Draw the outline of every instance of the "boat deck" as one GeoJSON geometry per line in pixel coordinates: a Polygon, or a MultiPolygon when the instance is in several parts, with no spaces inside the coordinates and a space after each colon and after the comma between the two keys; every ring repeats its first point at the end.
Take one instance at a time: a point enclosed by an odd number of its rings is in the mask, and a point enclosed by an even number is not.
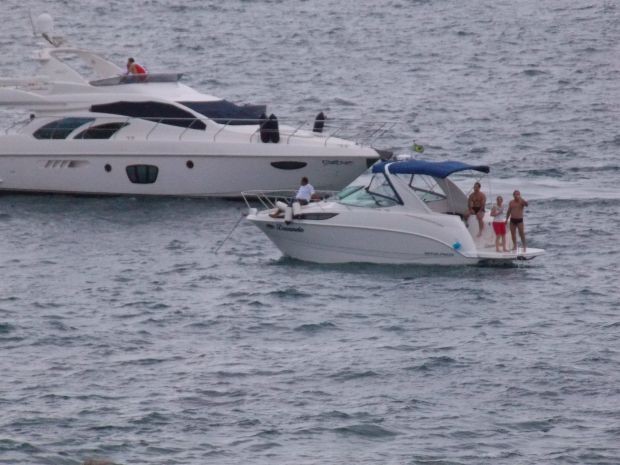
{"type": "Polygon", "coordinates": [[[482,261],[497,262],[512,262],[516,260],[530,260],[545,253],[544,249],[531,248],[527,248],[525,253],[521,247],[514,251],[514,250],[507,252],[497,252],[494,247],[490,247],[486,248],[478,249],[478,256],[482,261]]]}

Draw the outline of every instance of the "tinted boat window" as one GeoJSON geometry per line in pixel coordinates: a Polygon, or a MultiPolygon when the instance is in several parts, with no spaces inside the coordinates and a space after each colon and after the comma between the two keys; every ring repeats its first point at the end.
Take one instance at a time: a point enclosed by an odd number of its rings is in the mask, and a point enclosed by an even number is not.
{"type": "Polygon", "coordinates": [[[64,139],[77,128],[95,120],[92,118],[76,118],[65,118],[46,124],[33,133],[33,136],[38,139],[64,139]]]}
{"type": "Polygon", "coordinates": [[[328,213],[319,212],[315,213],[308,213],[300,215],[300,219],[309,220],[326,220],[334,217],[338,215],[338,213],[328,213]]]}
{"type": "Polygon", "coordinates": [[[131,102],[121,101],[108,104],[96,105],[91,106],[90,111],[94,112],[120,115],[145,119],[163,124],[172,125],[187,128],[205,130],[206,126],[203,122],[197,119],[190,113],[176,106],[159,102],[153,102],[149,101],[143,102],[131,102]]]}
{"type": "Polygon", "coordinates": [[[231,102],[223,100],[205,102],[197,101],[191,101],[177,102],[221,124],[238,125],[258,125],[262,114],[266,113],[266,105],[253,105],[249,104],[243,105],[237,105],[231,102]]]}
{"type": "Polygon", "coordinates": [[[126,167],[126,172],[129,179],[132,183],[143,184],[148,184],[153,183],[156,181],[158,174],[158,167],[153,165],[130,165],[126,167]]]}
{"type": "Polygon", "coordinates": [[[122,123],[108,123],[92,126],[82,131],[77,135],[76,134],[75,139],[108,139],[119,130],[128,125],[129,123],[124,122],[122,123]]]}
{"type": "Polygon", "coordinates": [[[280,161],[276,162],[272,162],[271,165],[276,168],[284,170],[294,170],[303,168],[308,165],[307,164],[306,162],[290,161],[280,161]]]}

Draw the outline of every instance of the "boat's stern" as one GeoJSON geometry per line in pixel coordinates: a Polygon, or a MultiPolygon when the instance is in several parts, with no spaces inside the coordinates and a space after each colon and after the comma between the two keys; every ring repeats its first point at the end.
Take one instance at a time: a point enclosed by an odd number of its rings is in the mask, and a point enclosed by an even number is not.
{"type": "Polygon", "coordinates": [[[504,264],[511,264],[520,261],[528,261],[545,254],[545,250],[537,248],[528,248],[524,250],[520,248],[506,252],[498,252],[493,248],[483,248],[478,251],[479,264],[495,264],[499,265],[504,264]]]}
{"type": "Polygon", "coordinates": [[[495,241],[496,237],[493,228],[493,219],[487,211],[483,222],[484,226],[482,232],[479,231],[478,221],[472,215],[465,224],[470,234],[475,246],[475,252],[469,255],[474,255],[478,257],[480,263],[485,264],[505,264],[529,260],[545,254],[545,249],[533,248],[527,247],[525,251],[520,247],[514,248],[509,231],[505,236],[508,252],[497,252],[495,246],[495,241]]]}

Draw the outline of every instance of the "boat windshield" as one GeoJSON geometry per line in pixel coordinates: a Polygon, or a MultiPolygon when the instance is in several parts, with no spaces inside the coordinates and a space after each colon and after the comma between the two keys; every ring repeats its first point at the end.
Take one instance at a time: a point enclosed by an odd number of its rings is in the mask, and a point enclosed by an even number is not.
{"type": "Polygon", "coordinates": [[[400,199],[383,173],[373,175],[368,186],[355,185],[346,187],[337,195],[339,202],[345,205],[372,208],[381,208],[390,207],[401,203],[400,199]]]}
{"type": "MultiPolygon", "coordinates": [[[[442,187],[438,184],[437,179],[432,176],[423,174],[416,174],[414,175],[407,175],[409,179],[408,185],[423,202],[428,203],[445,200],[447,197],[442,187]]],[[[402,174],[397,176],[403,176],[402,174]]]]}

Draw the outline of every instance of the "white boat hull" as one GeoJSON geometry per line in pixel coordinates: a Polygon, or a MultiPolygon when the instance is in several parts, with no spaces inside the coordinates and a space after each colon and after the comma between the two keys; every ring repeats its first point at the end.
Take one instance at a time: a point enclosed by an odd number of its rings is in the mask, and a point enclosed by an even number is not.
{"type": "Polygon", "coordinates": [[[330,264],[339,263],[412,264],[445,265],[459,265],[474,264],[478,262],[478,257],[470,250],[473,243],[464,227],[460,233],[464,246],[458,241],[459,235],[450,234],[455,238],[448,241],[438,239],[426,234],[424,230],[390,230],[389,226],[379,228],[360,225],[353,226],[324,222],[294,221],[288,224],[279,219],[269,220],[263,215],[249,215],[248,219],[256,224],[286,256],[305,261],[330,264]]]}
{"type": "Polygon", "coordinates": [[[521,249],[508,252],[497,252],[493,249],[482,249],[467,253],[462,253],[451,245],[415,233],[380,231],[381,241],[376,240],[379,231],[368,228],[353,228],[342,226],[318,226],[301,222],[294,222],[287,224],[282,221],[252,221],[260,228],[285,256],[304,261],[327,264],[350,263],[444,265],[473,265],[478,264],[501,265],[523,260],[529,260],[544,254],[544,249],[530,248],[525,252],[521,249]]]}
{"type": "Polygon", "coordinates": [[[421,238],[411,234],[403,233],[385,233],[386,243],[381,244],[373,243],[370,238],[374,232],[359,230],[352,234],[350,230],[345,233],[349,239],[345,242],[333,242],[333,238],[338,236],[338,228],[331,230],[324,228],[305,227],[299,224],[286,226],[270,231],[266,228],[260,227],[286,256],[305,261],[330,264],[343,263],[412,264],[459,265],[475,263],[476,259],[469,258],[444,245],[427,238],[421,238]],[[311,240],[300,240],[299,235],[305,233],[312,236],[311,240]]]}
{"type": "MultiPolygon", "coordinates": [[[[127,153],[127,144],[116,151],[110,141],[106,141],[99,154],[86,154],[67,149],[64,154],[37,154],[21,153],[17,155],[0,154],[0,191],[6,191],[117,195],[220,197],[239,197],[242,191],[267,187],[273,190],[298,184],[300,176],[308,176],[319,190],[337,190],[352,180],[367,168],[367,160],[361,156],[350,157],[329,155],[326,150],[325,156],[222,155],[206,155],[196,150],[189,150],[185,153],[167,152],[152,153],[158,145],[152,143],[146,150],[127,153]],[[157,167],[157,177],[154,183],[135,183],[130,180],[126,168],[133,165],[148,165],[157,167]],[[271,163],[289,160],[306,164],[298,169],[285,170],[274,167],[271,163]]],[[[186,147],[176,147],[177,151],[186,147]]]]}
{"type": "Polygon", "coordinates": [[[361,223],[354,222],[361,217],[343,212],[335,218],[321,221],[295,220],[287,222],[282,218],[271,218],[266,211],[249,214],[247,218],[260,228],[285,256],[309,262],[329,264],[350,263],[440,265],[471,265],[480,264],[503,265],[522,260],[530,260],[545,253],[542,249],[528,248],[526,252],[520,249],[508,252],[496,252],[488,230],[478,239],[477,226],[468,228],[456,215],[418,215],[414,216],[392,215],[379,212],[368,212],[361,223]]]}

